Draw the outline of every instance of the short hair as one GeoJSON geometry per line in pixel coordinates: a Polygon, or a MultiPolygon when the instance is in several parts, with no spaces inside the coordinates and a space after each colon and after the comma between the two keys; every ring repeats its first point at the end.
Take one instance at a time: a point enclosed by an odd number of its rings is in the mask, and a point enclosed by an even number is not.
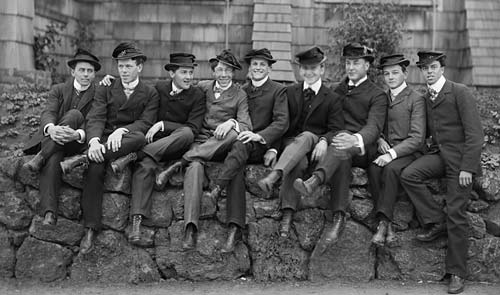
{"type": "Polygon", "coordinates": [[[442,67],[446,66],[446,56],[443,56],[437,59],[437,60],[440,64],[442,67]]]}
{"type": "Polygon", "coordinates": [[[219,61],[217,60],[211,60],[210,62],[209,60],[210,67],[213,72],[219,63],[219,61]]]}
{"type": "Polygon", "coordinates": [[[142,56],[136,56],[138,57],[133,57],[132,60],[133,60],[137,63],[135,64],[138,65],[144,64],[145,60],[146,59],[142,56]]]}
{"type": "Polygon", "coordinates": [[[170,69],[167,71],[171,71],[173,72],[177,71],[180,67],[181,66],[174,65],[170,65],[168,68],[170,69]]]}

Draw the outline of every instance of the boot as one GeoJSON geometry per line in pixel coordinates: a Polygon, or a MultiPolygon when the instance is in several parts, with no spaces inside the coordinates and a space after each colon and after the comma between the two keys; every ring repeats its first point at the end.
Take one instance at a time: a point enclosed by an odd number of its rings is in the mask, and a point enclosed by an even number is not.
{"type": "Polygon", "coordinates": [[[282,172],[277,170],[272,170],[266,177],[258,181],[258,185],[262,191],[269,193],[273,190],[275,183],[279,181],[282,175],[282,172]]]}
{"type": "Polygon", "coordinates": [[[450,278],[450,282],[448,286],[448,293],[451,294],[458,294],[462,292],[463,292],[464,288],[465,279],[460,277],[461,276],[454,275],[452,274],[450,278]]]}
{"type": "Polygon", "coordinates": [[[128,164],[137,160],[137,153],[133,152],[127,155],[114,160],[110,165],[114,173],[117,174],[122,173],[125,168],[128,164]]]}
{"type": "Polygon", "coordinates": [[[333,223],[330,228],[325,230],[320,240],[313,251],[321,255],[332,245],[337,242],[340,236],[345,224],[345,218],[344,213],[340,212],[336,212],[333,219],[333,223]]]}
{"type": "Polygon", "coordinates": [[[141,233],[141,228],[140,228],[142,220],[142,215],[138,214],[132,216],[132,229],[130,233],[128,238],[130,243],[135,244],[136,244],[140,241],[141,233]]]}
{"type": "Polygon", "coordinates": [[[160,191],[164,189],[169,180],[172,176],[175,173],[179,171],[179,170],[182,166],[182,162],[178,161],[173,164],[163,171],[156,175],[156,189],[160,191]]]}
{"type": "Polygon", "coordinates": [[[387,229],[386,240],[386,244],[388,247],[392,247],[397,246],[397,242],[398,242],[396,233],[394,231],[393,227],[392,222],[388,222],[387,229]]]}
{"type": "Polygon", "coordinates": [[[52,211],[47,211],[45,215],[42,223],[45,225],[52,226],[56,225],[57,219],[55,215],[52,211]]]}
{"type": "Polygon", "coordinates": [[[95,230],[90,228],[86,228],[86,233],[84,237],[81,242],[80,249],[80,253],[85,255],[86,254],[90,253],[93,249],[94,243],[95,230]]]}
{"type": "Polygon", "coordinates": [[[282,219],[280,223],[280,227],[279,232],[280,236],[284,238],[288,238],[290,235],[291,222],[292,220],[293,214],[293,210],[288,208],[283,210],[283,214],[282,219]]]}
{"type": "Polygon", "coordinates": [[[41,169],[44,164],[44,158],[40,151],[29,161],[24,163],[23,166],[23,168],[25,168],[33,172],[37,172],[41,170],[41,169]]]}
{"type": "Polygon", "coordinates": [[[381,247],[384,246],[386,237],[387,229],[388,225],[386,220],[381,220],[378,225],[377,230],[377,231],[372,238],[371,242],[376,245],[381,247]]]}
{"type": "Polygon", "coordinates": [[[304,182],[301,178],[297,178],[294,182],[293,187],[304,196],[311,196],[314,191],[321,185],[321,181],[319,177],[317,175],[313,174],[310,178],[305,181],[304,182]]]}
{"type": "Polygon", "coordinates": [[[64,161],[60,162],[61,169],[64,174],[69,173],[72,169],[81,165],[88,165],[89,163],[88,157],[85,153],[80,155],[76,155],[65,159],[64,161]]]}
{"type": "Polygon", "coordinates": [[[196,245],[196,228],[194,224],[191,223],[187,225],[184,235],[183,244],[183,249],[188,250],[194,249],[196,245]]]}
{"type": "Polygon", "coordinates": [[[215,186],[211,191],[209,194],[209,197],[215,200],[218,200],[220,197],[222,190],[222,189],[220,185],[215,185],[215,186]]]}
{"type": "Polygon", "coordinates": [[[442,222],[441,223],[437,223],[432,225],[429,229],[421,233],[416,235],[416,240],[427,242],[432,241],[442,236],[448,235],[447,234],[447,228],[446,223],[442,222]]]}
{"type": "Polygon", "coordinates": [[[237,242],[241,240],[241,231],[239,227],[235,224],[231,223],[228,230],[228,235],[227,240],[225,246],[221,250],[222,253],[229,253],[233,252],[237,243],[237,242]]]}

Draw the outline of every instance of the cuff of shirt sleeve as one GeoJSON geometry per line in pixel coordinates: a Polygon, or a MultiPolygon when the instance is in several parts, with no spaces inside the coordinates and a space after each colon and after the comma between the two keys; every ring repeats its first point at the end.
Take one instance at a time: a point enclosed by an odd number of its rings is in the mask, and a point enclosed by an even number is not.
{"type": "Polygon", "coordinates": [[[77,129],[76,132],[78,132],[80,135],[80,139],[77,140],[77,142],[83,144],[85,141],[85,131],[82,129],[77,129]]]}
{"type": "Polygon", "coordinates": [[[165,131],[164,123],[165,122],[161,121],[161,127],[160,131],[163,132],[165,131]]]}
{"type": "Polygon", "coordinates": [[[397,158],[397,155],[394,149],[390,148],[392,149],[389,149],[388,151],[391,156],[393,160],[397,158]]]}
{"type": "Polygon", "coordinates": [[[354,133],[356,134],[352,134],[357,137],[358,141],[357,145],[355,146],[358,147],[359,147],[361,151],[360,154],[360,155],[364,155],[365,153],[365,148],[363,139],[361,135],[357,133],[354,133]]]}
{"type": "Polygon", "coordinates": [[[114,131],[118,130],[122,130],[123,132],[123,134],[129,133],[129,130],[125,128],[122,127],[117,129],[114,131]]]}
{"type": "Polygon", "coordinates": [[[240,133],[240,127],[238,121],[234,119],[230,119],[231,122],[233,122],[235,131],[238,133],[240,133]]]}
{"type": "Polygon", "coordinates": [[[43,132],[44,136],[49,136],[48,132],[47,132],[49,127],[54,126],[56,126],[52,123],[49,123],[45,125],[43,129],[43,132]]]}
{"type": "Polygon", "coordinates": [[[279,154],[278,153],[277,149],[272,148],[267,151],[271,152],[274,152],[275,154],[279,154]]]}
{"type": "Polygon", "coordinates": [[[95,138],[91,138],[89,141],[89,146],[95,141],[100,142],[100,139],[97,137],[93,137],[95,138]]]}

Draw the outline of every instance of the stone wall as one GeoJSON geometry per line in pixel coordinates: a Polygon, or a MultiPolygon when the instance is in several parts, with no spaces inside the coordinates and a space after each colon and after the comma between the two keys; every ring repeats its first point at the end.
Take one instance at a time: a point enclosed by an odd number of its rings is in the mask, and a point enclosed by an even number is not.
{"type": "MultiPolygon", "coordinates": [[[[202,200],[200,227],[196,250],[182,251],[183,211],[182,175],[175,175],[166,191],[154,191],[152,218],[146,221],[142,233],[143,248],[128,244],[126,237],[129,230],[130,177],[132,172],[128,169],[122,175],[114,175],[109,168],[106,175],[102,217],[104,228],[97,237],[95,250],[86,255],[77,254],[84,231],[81,221],[80,200],[84,167],[77,169],[63,178],[64,183],[59,200],[59,218],[56,226],[45,226],[37,213],[40,202],[38,176],[20,168],[29,157],[0,157],[0,276],[36,280],[47,282],[64,279],[94,282],[128,282],[132,283],[151,282],[169,278],[194,280],[233,279],[243,276],[252,276],[259,281],[292,280],[309,280],[316,281],[342,279],[367,281],[372,279],[421,280],[438,280],[443,273],[446,240],[442,238],[430,243],[417,242],[414,238],[417,224],[411,204],[403,197],[396,205],[395,220],[399,244],[395,247],[376,248],[370,244],[374,225],[371,213],[373,203],[366,190],[367,178],[364,170],[356,168],[352,170],[350,217],[339,242],[320,256],[311,256],[312,251],[323,229],[331,220],[331,213],[327,208],[328,187],[323,187],[311,198],[302,198],[299,211],[294,215],[291,239],[283,239],[277,234],[280,216],[276,192],[269,197],[261,193],[255,182],[270,171],[262,167],[250,165],[246,170],[247,208],[247,226],[243,242],[238,243],[234,253],[227,254],[220,251],[226,239],[226,198],[211,199],[205,194],[202,200]]],[[[500,237],[500,218],[500,172],[492,169],[479,181],[468,207],[471,246],[469,252],[469,279],[474,281],[500,282],[500,237]]],[[[206,170],[206,192],[221,169],[220,164],[209,163],[206,170]]],[[[428,184],[438,200],[442,201],[443,193],[439,182],[433,181],[428,184]]]]}

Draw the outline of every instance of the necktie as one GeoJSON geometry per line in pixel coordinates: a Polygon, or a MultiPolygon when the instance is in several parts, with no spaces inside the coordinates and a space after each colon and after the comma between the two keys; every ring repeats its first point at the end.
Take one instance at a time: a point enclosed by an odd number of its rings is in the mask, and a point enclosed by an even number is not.
{"type": "Polygon", "coordinates": [[[310,88],[306,88],[308,89],[305,89],[303,93],[304,93],[304,97],[305,101],[308,101],[312,99],[315,95],[314,91],[310,88]]]}
{"type": "Polygon", "coordinates": [[[251,92],[255,92],[259,90],[259,87],[253,86],[251,86],[251,92]]]}
{"type": "Polygon", "coordinates": [[[428,89],[429,97],[432,100],[430,101],[434,101],[437,98],[438,94],[438,92],[432,88],[429,87],[428,89]]]}
{"type": "Polygon", "coordinates": [[[215,86],[217,87],[214,87],[214,95],[216,99],[218,99],[223,91],[223,89],[219,87],[215,86]]]}
{"type": "Polygon", "coordinates": [[[172,90],[169,94],[171,95],[169,96],[174,96],[178,95],[181,91],[177,90],[178,91],[172,90]]]}
{"type": "Polygon", "coordinates": [[[354,89],[355,87],[355,85],[348,85],[347,88],[348,91],[350,91],[354,89]]]}

